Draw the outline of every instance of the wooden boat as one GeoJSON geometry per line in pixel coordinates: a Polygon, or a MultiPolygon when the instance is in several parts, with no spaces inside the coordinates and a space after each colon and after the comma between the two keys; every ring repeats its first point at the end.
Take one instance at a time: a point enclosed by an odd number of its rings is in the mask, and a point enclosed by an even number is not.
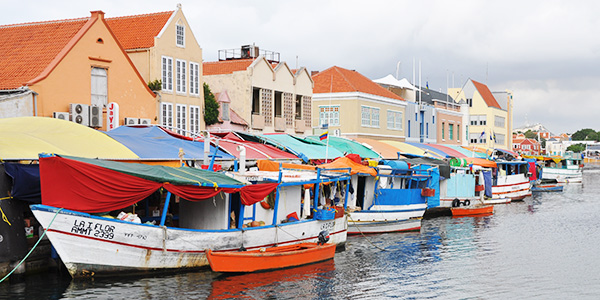
{"type": "Polygon", "coordinates": [[[551,184],[547,184],[549,185],[534,185],[532,188],[532,192],[562,192],[564,187],[561,185],[551,184]]]}
{"type": "Polygon", "coordinates": [[[493,205],[487,205],[483,206],[479,206],[457,207],[452,207],[451,209],[453,217],[454,216],[461,216],[482,215],[486,215],[493,214],[493,205]]]}
{"type": "Polygon", "coordinates": [[[279,269],[305,265],[331,259],[334,257],[336,245],[329,243],[325,244],[313,243],[300,243],[298,244],[272,247],[249,251],[233,251],[215,252],[211,249],[206,250],[206,256],[212,270],[216,272],[252,272],[279,269]]]}

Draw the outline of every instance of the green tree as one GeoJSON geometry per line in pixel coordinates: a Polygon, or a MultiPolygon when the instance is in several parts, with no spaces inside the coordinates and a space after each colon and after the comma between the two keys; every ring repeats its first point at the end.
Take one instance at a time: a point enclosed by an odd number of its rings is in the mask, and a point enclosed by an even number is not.
{"type": "Polygon", "coordinates": [[[571,151],[576,152],[576,153],[585,151],[586,147],[584,144],[578,143],[580,144],[574,144],[568,147],[567,150],[567,151],[571,151]]]}
{"type": "Polygon", "coordinates": [[[528,130],[524,134],[526,138],[533,139],[537,139],[537,133],[536,131],[528,130]]]}
{"type": "Polygon", "coordinates": [[[598,133],[592,129],[588,128],[584,129],[579,130],[572,135],[571,138],[573,141],[577,141],[590,140],[598,141],[598,133]]]}
{"type": "Polygon", "coordinates": [[[204,115],[204,119],[207,126],[214,124],[218,122],[219,110],[218,112],[219,105],[216,100],[214,94],[212,93],[208,84],[204,83],[203,85],[204,93],[205,104],[204,115]]]}

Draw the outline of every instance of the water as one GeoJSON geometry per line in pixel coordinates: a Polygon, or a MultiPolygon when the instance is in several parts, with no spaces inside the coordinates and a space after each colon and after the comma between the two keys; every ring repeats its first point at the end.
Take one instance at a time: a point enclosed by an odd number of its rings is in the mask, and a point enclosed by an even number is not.
{"type": "Polygon", "coordinates": [[[255,299],[363,299],[386,298],[417,299],[596,299],[600,297],[600,236],[597,201],[600,194],[600,170],[585,170],[583,184],[568,184],[563,193],[539,193],[520,202],[495,206],[495,214],[491,216],[458,218],[442,217],[423,221],[421,232],[402,234],[387,234],[349,237],[346,251],[336,253],[335,260],[302,267],[271,272],[232,276],[225,276],[206,271],[157,276],[74,281],[54,273],[31,276],[0,285],[0,299],[225,299],[232,298],[255,299]]]}

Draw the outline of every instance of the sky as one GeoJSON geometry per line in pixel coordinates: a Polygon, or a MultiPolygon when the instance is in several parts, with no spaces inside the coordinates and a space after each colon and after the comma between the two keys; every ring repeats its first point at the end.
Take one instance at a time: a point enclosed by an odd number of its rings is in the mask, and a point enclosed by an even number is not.
{"type": "Polygon", "coordinates": [[[485,84],[493,91],[511,91],[514,96],[513,128],[540,122],[554,134],[571,133],[584,128],[599,130],[600,90],[600,1],[545,1],[513,0],[495,1],[465,0],[445,1],[425,0],[415,1],[395,0],[345,1],[316,0],[288,1],[238,0],[162,1],[150,0],[46,1],[38,0],[18,1],[0,0],[0,25],[86,17],[94,10],[103,10],[106,18],[175,10],[179,2],[196,39],[202,48],[204,61],[217,61],[219,50],[238,48],[242,45],[254,44],[262,49],[278,52],[290,67],[304,66],[310,71],[321,71],[333,66],[354,70],[373,80],[391,74],[419,84],[419,68],[421,85],[443,92],[449,87],[462,87],[469,78],[485,84]]]}

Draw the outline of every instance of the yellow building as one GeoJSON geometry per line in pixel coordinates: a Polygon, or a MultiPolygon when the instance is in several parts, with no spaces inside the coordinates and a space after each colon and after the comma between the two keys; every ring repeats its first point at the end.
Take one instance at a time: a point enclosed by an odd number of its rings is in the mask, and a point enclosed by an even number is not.
{"type": "Polygon", "coordinates": [[[466,134],[470,146],[480,146],[496,148],[501,148],[511,150],[512,114],[510,101],[512,98],[512,94],[509,98],[497,100],[486,85],[470,79],[465,84],[462,88],[457,88],[449,89],[449,95],[457,102],[465,101],[469,107],[469,122],[466,127],[466,134]]]}
{"type": "MultiPolygon", "coordinates": [[[[250,126],[249,131],[258,133],[285,132],[291,134],[310,134],[311,118],[311,102],[313,91],[313,82],[307,70],[303,67],[297,70],[290,69],[286,63],[275,58],[270,54],[279,54],[274,52],[264,52],[259,55],[258,47],[249,45],[224,56],[220,55],[221,60],[213,62],[205,62],[203,66],[205,82],[209,85],[213,93],[227,93],[230,100],[229,107],[221,110],[230,110],[241,117],[250,126]]],[[[233,130],[233,127],[223,127],[215,130],[233,130]]]]}
{"type": "MultiPolygon", "coordinates": [[[[202,82],[202,51],[182,11],[180,3],[176,10],[172,11],[106,19],[109,25],[133,62],[146,83],[161,81],[160,89],[156,90],[157,96],[156,109],[159,113],[158,117],[148,120],[152,123],[158,123],[181,134],[194,135],[206,128],[203,117],[204,105],[204,98],[202,82]]],[[[131,124],[147,122],[141,114],[130,114],[124,115],[131,124]]]]}
{"type": "Polygon", "coordinates": [[[404,99],[386,89],[357,72],[334,66],[312,76],[315,85],[313,93],[313,125],[317,133],[324,124],[328,124],[329,134],[338,135],[351,138],[368,138],[380,140],[388,140],[405,141],[405,123],[407,103],[404,99]]]}
{"type": "Polygon", "coordinates": [[[0,100],[0,117],[37,116],[62,118],[96,128],[106,128],[104,112],[108,103],[113,102],[119,104],[121,115],[138,115],[144,118],[153,119],[157,117],[154,93],[150,90],[106,23],[103,11],[93,11],[88,18],[73,19],[0,26],[0,95],[5,95],[0,100]],[[10,108],[2,105],[7,101],[12,104],[10,108]]]}

